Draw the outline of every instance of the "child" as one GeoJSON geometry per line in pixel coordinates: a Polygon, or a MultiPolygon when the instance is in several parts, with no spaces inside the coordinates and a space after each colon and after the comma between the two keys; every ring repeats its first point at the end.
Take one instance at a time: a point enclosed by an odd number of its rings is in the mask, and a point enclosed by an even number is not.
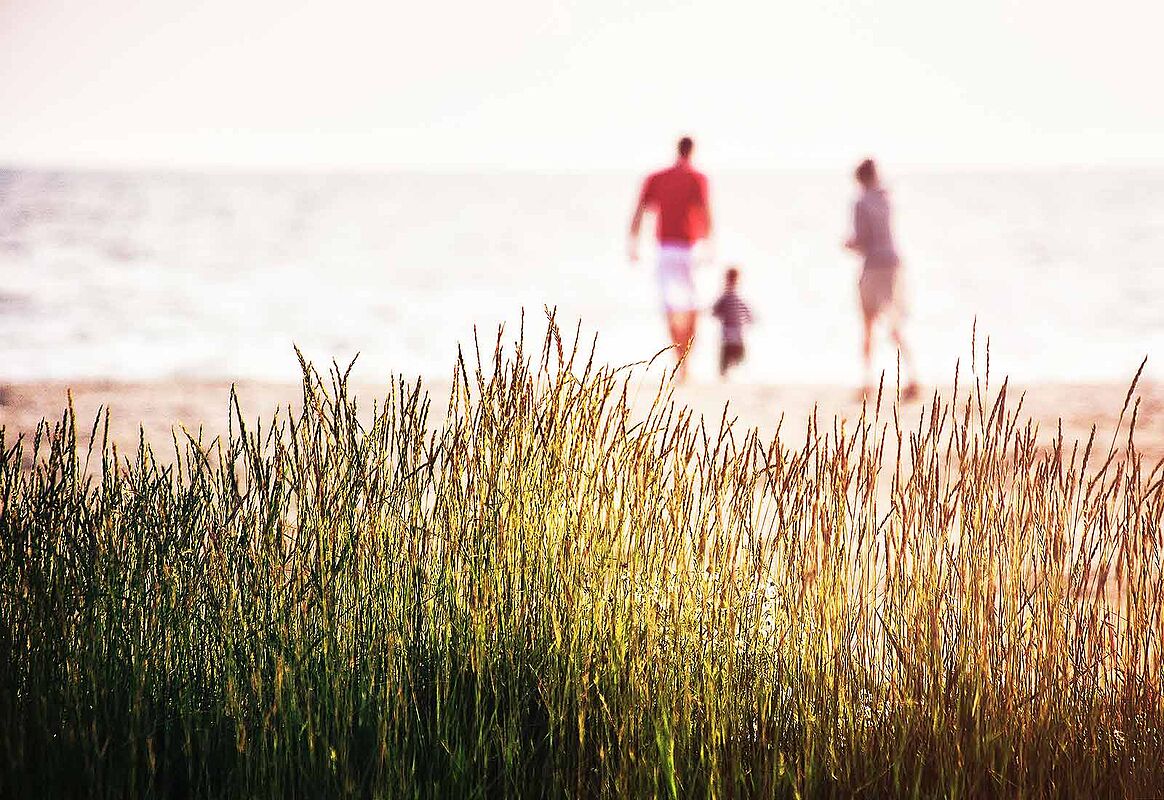
{"type": "Polygon", "coordinates": [[[725,289],[712,308],[712,315],[720,320],[722,327],[722,342],[720,360],[720,375],[725,378],[729,368],[741,362],[745,352],[742,333],[743,325],[752,323],[752,314],[747,304],[742,301],[736,292],[739,276],[739,269],[733,266],[728,268],[725,274],[725,289]]]}

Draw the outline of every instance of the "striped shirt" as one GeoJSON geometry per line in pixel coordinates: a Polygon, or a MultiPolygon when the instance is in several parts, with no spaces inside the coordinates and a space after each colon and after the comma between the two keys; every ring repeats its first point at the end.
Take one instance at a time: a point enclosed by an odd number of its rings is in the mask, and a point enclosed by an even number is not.
{"type": "Polygon", "coordinates": [[[722,327],[723,342],[733,344],[742,344],[743,340],[742,333],[743,325],[752,323],[752,314],[750,308],[738,295],[734,289],[726,289],[712,308],[712,315],[720,320],[722,327]]]}

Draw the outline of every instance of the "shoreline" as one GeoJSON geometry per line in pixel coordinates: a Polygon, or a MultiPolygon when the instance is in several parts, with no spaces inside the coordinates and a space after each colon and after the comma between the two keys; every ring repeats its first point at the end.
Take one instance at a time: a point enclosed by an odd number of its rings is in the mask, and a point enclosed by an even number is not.
{"type": "MultiPolygon", "coordinates": [[[[10,445],[18,434],[32,435],[41,419],[58,420],[67,407],[71,395],[83,444],[100,408],[109,408],[111,438],[123,453],[138,444],[139,427],[161,456],[170,444],[173,430],[203,431],[211,439],[228,431],[230,388],[234,385],[245,420],[269,421],[276,410],[297,409],[302,395],[300,382],[201,380],[143,381],[90,380],[14,382],[0,385],[0,424],[10,445]]],[[[823,429],[833,420],[856,420],[862,409],[853,387],[802,384],[780,385],[694,382],[676,387],[673,399],[702,415],[710,427],[718,428],[726,404],[737,429],[755,426],[768,435],[774,434],[779,424],[784,445],[796,447],[803,443],[808,419],[815,413],[823,429]]],[[[1106,450],[1112,441],[1129,386],[1112,383],[1039,383],[1008,387],[1007,407],[1013,411],[1023,394],[1022,418],[1037,423],[1039,443],[1047,446],[1061,424],[1066,440],[1085,442],[1096,425],[1096,446],[1106,450]]],[[[1121,450],[1135,409],[1135,444],[1149,465],[1164,457],[1164,384],[1143,380],[1136,388],[1116,440],[1116,450],[1121,450]]],[[[924,386],[919,399],[899,407],[902,432],[916,429],[923,414],[928,414],[936,390],[944,401],[950,397],[951,385],[924,386]]],[[[389,384],[360,383],[351,384],[352,393],[364,410],[388,394],[389,384]]],[[[439,423],[449,390],[449,381],[434,381],[423,384],[433,399],[432,420],[439,423]]],[[[631,384],[636,393],[635,407],[645,411],[658,385],[646,379],[631,384]]],[[[883,400],[881,419],[893,423],[891,405],[883,400]]],[[[1002,384],[990,383],[991,403],[1002,384]]],[[[964,403],[966,389],[963,383],[959,392],[964,403]]]]}

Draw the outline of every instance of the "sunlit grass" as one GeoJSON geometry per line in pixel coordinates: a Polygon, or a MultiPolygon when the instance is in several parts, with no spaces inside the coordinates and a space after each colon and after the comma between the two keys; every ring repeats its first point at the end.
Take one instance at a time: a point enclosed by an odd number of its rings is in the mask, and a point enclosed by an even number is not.
{"type": "Polygon", "coordinates": [[[251,427],[236,410],[226,441],[175,440],[166,450],[118,454],[101,439],[87,452],[71,412],[29,441],[0,435],[0,796],[456,797],[1157,796],[1164,793],[1161,682],[1163,469],[1144,464],[1134,449],[1132,410],[1116,443],[1046,444],[1005,394],[978,383],[930,403],[917,427],[905,431],[889,397],[878,399],[858,421],[811,422],[805,441],[787,442],[694,415],[672,402],[664,384],[649,409],[632,401],[637,372],[596,366],[551,330],[540,353],[501,348],[482,366],[458,363],[445,419],[430,419],[431,402],[421,386],[397,383],[367,422],[338,369],[326,380],[305,366],[303,411],[251,427]]]}

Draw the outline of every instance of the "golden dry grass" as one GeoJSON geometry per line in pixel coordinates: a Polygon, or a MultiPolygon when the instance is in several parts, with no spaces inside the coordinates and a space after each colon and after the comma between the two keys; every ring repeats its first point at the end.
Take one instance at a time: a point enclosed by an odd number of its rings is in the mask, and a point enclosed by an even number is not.
{"type": "Polygon", "coordinates": [[[1134,404],[1118,441],[1042,449],[1019,407],[975,377],[946,401],[936,397],[916,428],[904,430],[887,396],[854,423],[812,421],[802,443],[694,415],[673,402],[666,383],[643,414],[628,399],[632,370],[601,367],[564,343],[552,321],[541,352],[496,346],[492,359],[457,363],[444,421],[432,421],[424,388],[400,383],[364,424],[340,369],[326,383],[305,364],[302,412],[251,427],[237,414],[222,442],[174,441],[172,457],[158,458],[147,443],[128,456],[100,446],[76,456],[77,424],[69,413],[30,442],[3,440],[0,462],[0,617],[4,622],[0,686],[0,794],[115,796],[649,796],[1138,797],[1164,793],[1161,684],[1163,466],[1144,463],[1134,446],[1134,404]]]}

